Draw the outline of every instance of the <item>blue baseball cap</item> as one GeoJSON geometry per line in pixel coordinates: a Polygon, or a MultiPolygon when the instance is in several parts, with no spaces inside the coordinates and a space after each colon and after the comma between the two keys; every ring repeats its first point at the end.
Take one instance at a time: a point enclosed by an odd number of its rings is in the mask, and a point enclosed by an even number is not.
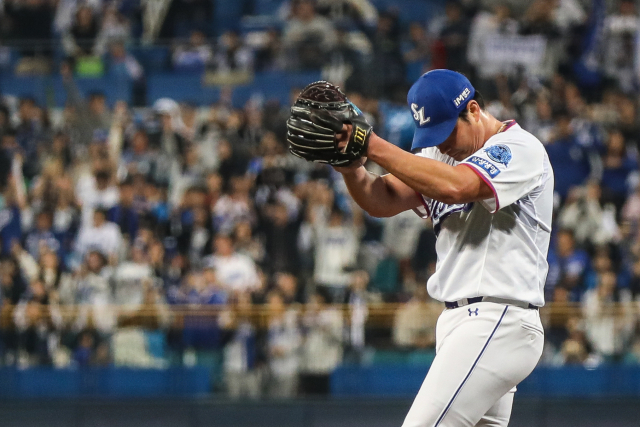
{"type": "Polygon", "coordinates": [[[440,145],[449,137],[456,125],[460,112],[464,110],[469,102],[475,96],[475,90],[468,79],[463,75],[454,71],[443,69],[436,69],[423,74],[413,85],[408,93],[407,102],[412,112],[416,128],[411,150],[440,145]]]}

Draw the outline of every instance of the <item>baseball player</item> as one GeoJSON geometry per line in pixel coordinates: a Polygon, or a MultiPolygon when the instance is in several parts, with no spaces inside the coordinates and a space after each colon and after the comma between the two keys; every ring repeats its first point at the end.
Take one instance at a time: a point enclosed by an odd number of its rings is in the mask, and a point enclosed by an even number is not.
{"type": "Polygon", "coordinates": [[[544,336],[538,309],[544,305],[543,288],[548,267],[546,260],[551,228],[554,177],[546,152],[541,142],[513,121],[500,122],[485,110],[484,102],[466,77],[450,70],[433,70],[421,76],[408,92],[408,102],[416,127],[412,149],[416,155],[406,152],[377,136],[355,106],[330,90],[325,81],[325,92],[303,91],[288,123],[288,139],[292,153],[308,160],[330,163],[342,174],[351,196],[366,212],[379,217],[388,217],[410,209],[431,218],[437,238],[436,248],[438,259],[435,273],[428,279],[427,288],[432,297],[445,303],[446,308],[438,319],[436,330],[436,357],[404,421],[403,427],[425,427],[508,426],[515,388],[535,367],[542,353],[544,336]],[[382,177],[371,174],[363,166],[366,156],[390,172],[382,177]]]}

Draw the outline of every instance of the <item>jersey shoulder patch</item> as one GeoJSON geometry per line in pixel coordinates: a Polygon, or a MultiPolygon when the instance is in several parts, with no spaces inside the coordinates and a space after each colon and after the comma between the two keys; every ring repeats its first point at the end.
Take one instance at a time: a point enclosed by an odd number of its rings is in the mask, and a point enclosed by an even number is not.
{"type": "Polygon", "coordinates": [[[512,158],[512,154],[510,149],[507,145],[501,144],[497,144],[491,146],[484,149],[490,159],[498,163],[508,166],[508,165],[512,158]]]}
{"type": "Polygon", "coordinates": [[[494,164],[483,158],[478,156],[472,156],[465,161],[476,165],[482,168],[491,178],[495,178],[500,172],[499,168],[494,164]]]}

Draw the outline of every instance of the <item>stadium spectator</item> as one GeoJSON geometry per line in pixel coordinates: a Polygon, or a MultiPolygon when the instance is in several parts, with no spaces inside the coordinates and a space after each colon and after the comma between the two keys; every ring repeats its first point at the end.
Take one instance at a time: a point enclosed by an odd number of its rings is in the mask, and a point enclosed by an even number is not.
{"type": "Polygon", "coordinates": [[[349,291],[345,299],[344,303],[348,304],[350,311],[349,327],[345,334],[345,359],[351,357],[360,363],[364,358],[366,347],[366,323],[369,315],[368,304],[372,302],[379,302],[380,300],[377,295],[368,291],[368,287],[370,280],[369,274],[364,270],[357,270],[352,273],[351,281],[349,291]]]}
{"type": "Polygon", "coordinates": [[[139,128],[133,135],[131,139],[130,147],[122,153],[121,163],[131,175],[140,174],[144,176],[153,176],[156,167],[155,162],[156,158],[156,154],[150,150],[148,135],[145,130],[139,128]]]}
{"type": "Polygon", "coordinates": [[[230,192],[219,198],[213,207],[213,223],[216,231],[229,234],[233,232],[233,228],[236,223],[243,220],[247,220],[254,225],[256,220],[254,211],[253,202],[250,192],[252,184],[252,180],[246,176],[234,176],[230,178],[230,192]]]}
{"type": "Polygon", "coordinates": [[[285,60],[283,50],[283,44],[280,30],[271,27],[267,32],[261,44],[254,49],[254,63],[255,71],[259,72],[261,71],[280,70],[285,68],[285,60]]]}
{"type": "Polygon", "coordinates": [[[338,26],[336,30],[336,43],[329,53],[327,59],[327,63],[322,68],[323,78],[324,78],[342,87],[347,87],[351,90],[362,90],[362,82],[360,78],[362,75],[363,57],[368,49],[358,45],[351,40],[350,35],[345,28],[338,26]]]}
{"type": "Polygon", "coordinates": [[[13,313],[13,320],[15,324],[18,344],[17,365],[23,368],[41,365],[47,366],[52,364],[52,349],[49,343],[51,339],[58,335],[62,325],[62,319],[55,304],[51,304],[47,293],[42,282],[34,281],[29,286],[13,313]]]}
{"type": "Polygon", "coordinates": [[[261,239],[254,235],[250,222],[245,220],[237,223],[233,235],[236,250],[240,253],[249,257],[258,265],[263,265],[266,255],[265,246],[261,239]]]}
{"type": "Polygon", "coordinates": [[[634,62],[636,56],[634,47],[634,38],[640,27],[640,20],[637,13],[635,3],[630,0],[622,0],[618,2],[618,10],[614,13],[606,17],[604,24],[604,42],[603,51],[604,55],[603,62],[606,75],[611,79],[616,81],[618,86],[626,93],[630,93],[636,89],[637,85],[637,80],[634,62]]]}
{"type": "Polygon", "coordinates": [[[633,330],[633,324],[628,307],[622,307],[626,312],[619,316],[614,315],[609,308],[614,301],[629,301],[628,292],[622,292],[617,289],[617,278],[615,273],[610,270],[599,275],[596,288],[586,291],[583,297],[582,306],[585,317],[585,331],[586,337],[593,346],[594,352],[606,361],[615,356],[620,356],[628,341],[633,330]]]}
{"type": "Polygon", "coordinates": [[[563,207],[558,216],[558,224],[561,228],[572,230],[576,242],[582,246],[589,247],[608,243],[619,237],[619,231],[616,222],[615,206],[600,202],[603,198],[602,191],[597,181],[591,181],[584,186],[573,187],[568,196],[563,207]]]}
{"type": "Polygon", "coordinates": [[[546,147],[550,162],[554,170],[563,170],[555,179],[555,192],[559,194],[562,199],[566,198],[571,187],[582,185],[591,172],[591,167],[589,155],[586,149],[579,144],[574,134],[571,124],[571,119],[567,112],[560,112],[555,114],[556,120],[556,124],[553,136],[546,147]]]}
{"type": "Polygon", "coordinates": [[[311,295],[307,304],[307,309],[302,318],[302,323],[304,334],[302,347],[300,384],[302,395],[325,395],[329,393],[329,376],[342,360],[343,318],[341,311],[326,304],[326,300],[321,293],[311,295]]]}
{"type": "Polygon", "coordinates": [[[20,100],[18,111],[18,123],[15,129],[15,135],[16,141],[20,149],[20,153],[23,158],[23,173],[27,178],[32,179],[38,174],[39,170],[38,153],[39,147],[47,138],[50,131],[45,115],[45,120],[42,120],[42,111],[36,104],[35,100],[28,98],[24,98],[20,100]]]}
{"type": "Polygon", "coordinates": [[[92,175],[83,177],[84,179],[78,180],[75,191],[77,199],[82,203],[82,226],[86,226],[91,221],[93,212],[95,208],[109,209],[117,205],[120,198],[119,190],[114,181],[113,176],[110,170],[97,165],[97,169],[92,175]]]}
{"type": "Polygon", "coordinates": [[[20,201],[17,194],[18,190],[15,185],[15,181],[12,177],[12,185],[7,186],[3,195],[4,201],[4,205],[0,211],[0,241],[2,245],[2,255],[9,255],[15,242],[20,242],[23,236],[22,213],[22,209],[25,208],[24,201],[20,201]]]}
{"type": "Polygon", "coordinates": [[[350,278],[349,273],[344,269],[355,264],[359,246],[357,227],[348,221],[344,213],[338,208],[334,206],[326,219],[319,216],[315,219],[315,260],[314,279],[318,290],[324,294],[327,301],[331,303],[344,301],[350,278]]]}
{"type": "Polygon", "coordinates": [[[127,80],[132,82],[132,102],[133,106],[142,107],[146,105],[146,85],[144,69],[135,57],[126,50],[124,43],[120,39],[110,42],[108,49],[108,54],[106,58],[106,63],[107,73],[113,76],[127,80]]]}
{"type": "Polygon", "coordinates": [[[46,211],[41,211],[36,218],[35,228],[26,235],[25,244],[26,249],[33,258],[38,261],[45,250],[61,253],[62,246],[60,240],[54,233],[52,227],[52,216],[50,212],[46,211]]]}
{"type": "Polygon", "coordinates": [[[567,328],[569,332],[569,338],[566,339],[563,344],[560,352],[561,364],[572,365],[583,365],[588,363],[591,351],[591,347],[587,341],[584,330],[584,326],[579,318],[573,317],[567,323],[567,328]]]}
{"type": "Polygon", "coordinates": [[[637,149],[640,148],[640,123],[638,123],[637,110],[637,106],[635,101],[627,96],[621,96],[616,98],[616,107],[615,111],[617,120],[615,124],[622,134],[625,142],[628,147],[637,149]]]}
{"type": "Polygon", "coordinates": [[[46,251],[41,256],[37,271],[38,279],[42,281],[46,289],[51,295],[55,294],[58,301],[63,304],[73,304],[74,300],[72,297],[61,295],[60,290],[64,288],[69,288],[68,283],[74,279],[71,274],[63,270],[61,263],[55,251],[46,251]]]}
{"type": "Polygon", "coordinates": [[[72,58],[79,59],[85,56],[90,56],[96,54],[96,41],[99,31],[99,25],[92,9],[87,6],[80,6],[76,12],[74,21],[69,30],[63,37],[63,45],[67,56],[72,58]]]}
{"type": "Polygon", "coordinates": [[[192,267],[196,268],[202,265],[203,257],[208,254],[212,244],[213,237],[212,222],[211,218],[206,209],[198,207],[193,210],[193,223],[184,229],[183,234],[186,242],[182,243],[187,248],[185,252],[188,253],[192,267]]]}
{"type": "Polygon", "coordinates": [[[506,66],[493,60],[487,50],[485,45],[492,37],[509,36],[517,35],[519,30],[519,23],[511,17],[512,14],[508,4],[502,3],[493,7],[491,11],[479,11],[474,18],[469,31],[469,40],[466,53],[468,62],[474,69],[483,83],[478,89],[486,96],[491,94],[491,90],[486,86],[491,84],[490,81],[499,74],[512,75],[515,71],[514,66],[506,66]]]}
{"type": "Polygon", "coordinates": [[[165,361],[156,355],[148,337],[152,335],[155,330],[166,328],[170,319],[170,315],[166,308],[164,299],[153,286],[151,281],[143,281],[143,305],[137,310],[121,313],[120,318],[121,327],[116,330],[111,338],[111,344],[114,365],[136,368],[161,368],[165,367],[165,361]]]}
{"type": "Polygon", "coordinates": [[[410,210],[399,215],[385,219],[383,224],[382,243],[392,257],[400,263],[403,282],[409,282],[415,280],[415,275],[412,270],[411,259],[416,250],[421,231],[425,228],[425,221],[410,210]]]}
{"type": "Polygon", "coordinates": [[[221,72],[249,72],[253,71],[253,53],[244,43],[240,35],[234,31],[226,31],[220,38],[213,60],[215,70],[221,72]]]}
{"type": "Polygon", "coordinates": [[[81,333],[78,340],[78,344],[77,348],[73,351],[73,359],[78,367],[85,367],[91,365],[95,356],[94,355],[95,341],[93,336],[90,331],[86,331],[81,333]]]}
{"type": "Polygon", "coordinates": [[[427,34],[426,30],[419,22],[412,22],[409,29],[409,40],[406,41],[403,50],[403,57],[404,61],[407,65],[407,80],[412,81],[416,80],[424,71],[431,68],[431,47],[432,41],[427,34]]]}
{"type": "Polygon", "coordinates": [[[631,191],[638,183],[638,163],[636,158],[627,152],[626,142],[621,131],[613,130],[609,134],[606,146],[606,151],[603,156],[603,171],[601,180],[603,192],[606,196],[606,200],[612,203],[616,208],[617,213],[621,210],[626,198],[631,191]]]}
{"type": "Polygon", "coordinates": [[[132,242],[138,234],[138,230],[140,225],[140,218],[142,213],[137,208],[135,204],[135,192],[132,176],[119,184],[119,203],[112,207],[107,212],[107,220],[118,225],[123,236],[127,241],[132,242]]]}
{"type": "Polygon", "coordinates": [[[419,286],[415,290],[411,299],[398,310],[395,315],[393,325],[393,343],[400,348],[413,349],[435,348],[435,326],[433,322],[433,315],[438,311],[438,305],[431,301],[423,286],[419,286]]]}
{"type": "Polygon", "coordinates": [[[267,344],[268,352],[269,374],[268,392],[270,397],[279,398],[291,398],[296,395],[298,384],[298,374],[300,362],[299,352],[302,339],[297,310],[288,308],[281,294],[276,291],[272,291],[267,296],[267,307],[270,311],[267,344]]]}
{"type": "MultiPolygon", "coordinates": [[[[87,147],[94,139],[98,134],[95,132],[101,132],[106,133],[111,125],[112,117],[107,105],[104,93],[98,91],[94,91],[89,94],[86,100],[81,94],[73,78],[72,71],[69,63],[65,62],[60,66],[60,71],[63,81],[63,85],[67,96],[68,116],[68,120],[64,122],[68,127],[73,151],[75,155],[86,155],[87,147]]],[[[101,139],[100,135],[97,139],[101,139]]]]}
{"type": "Polygon", "coordinates": [[[361,26],[361,30],[366,34],[372,46],[372,54],[371,61],[368,67],[370,71],[366,73],[364,81],[354,88],[371,97],[380,97],[384,94],[396,95],[400,90],[405,79],[405,68],[402,56],[399,19],[396,13],[388,11],[379,15],[375,29],[365,26],[361,26]]]}
{"type": "Polygon", "coordinates": [[[521,30],[523,34],[539,34],[544,35],[547,39],[552,40],[559,38],[562,30],[558,21],[558,18],[555,13],[556,6],[549,0],[536,0],[530,4],[522,19],[523,26],[521,30]]]}
{"type": "Polygon", "coordinates": [[[22,275],[18,264],[14,258],[9,257],[1,260],[0,263],[0,280],[2,287],[2,301],[6,304],[10,304],[14,305],[18,303],[27,289],[27,284],[22,275]]]}
{"type": "Polygon", "coordinates": [[[148,257],[144,249],[141,245],[135,244],[131,247],[131,261],[126,261],[121,263],[115,268],[113,278],[113,299],[115,304],[123,306],[128,310],[136,308],[144,302],[146,287],[151,285],[153,277],[153,270],[149,264],[148,257]]]}
{"type": "Polygon", "coordinates": [[[204,33],[195,29],[189,36],[188,42],[177,46],[174,50],[172,57],[173,66],[176,71],[189,72],[202,72],[211,62],[213,58],[213,50],[207,41],[204,33]]]}
{"type": "Polygon", "coordinates": [[[103,209],[95,209],[93,213],[93,223],[90,225],[83,225],[78,232],[78,237],[76,243],[76,250],[79,255],[83,256],[93,249],[97,249],[108,257],[111,262],[115,262],[118,258],[122,243],[122,236],[117,224],[107,221],[106,216],[106,211],[103,209]]]}
{"type": "Polygon", "coordinates": [[[533,134],[545,145],[551,142],[554,132],[553,109],[551,102],[551,95],[545,91],[543,91],[535,97],[535,109],[532,108],[530,112],[526,112],[525,119],[525,127],[533,134]]]}
{"type": "Polygon", "coordinates": [[[153,108],[155,115],[154,125],[155,131],[150,132],[151,145],[154,150],[158,151],[159,163],[158,169],[165,168],[164,174],[159,172],[155,178],[160,182],[168,182],[169,176],[168,172],[176,168],[176,164],[181,166],[188,144],[188,142],[182,133],[183,124],[180,114],[179,106],[174,100],[167,98],[161,98],[154,103],[153,108]]]}
{"type": "Polygon", "coordinates": [[[304,289],[299,286],[297,277],[293,274],[286,272],[279,272],[274,274],[274,289],[283,300],[286,305],[298,303],[304,303],[304,289]]]}
{"type": "Polygon", "coordinates": [[[250,320],[251,308],[251,300],[248,294],[240,294],[233,305],[236,310],[227,310],[221,315],[220,324],[230,337],[223,350],[224,357],[223,368],[225,375],[225,381],[229,397],[236,399],[246,397],[255,399],[261,396],[263,384],[263,368],[262,364],[264,358],[261,354],[262,350],[259,345],[258,332],[250,320]]]}
{"type": "Polygon", "coordinates": [[[264,236],[267,259],[267,263],[270,273],[278,271],[289,271],[297,273],[299,266],[297,244],[299,231],[301,220],[298,213],[294,212],[290,214],[289,210],[284,202],[278,202],[263,208],[264,216],[260,227],[264,236]]]}
{"type": "Polygon", "coordinates": [[[445,68],[455,70],[462,73],[468,72],[468,65],[466,52],[467,48],[471,23],[467,21],[463,8],[460,2],[456,1],[452,1],[446,3],[445,10],[445,18],[441,24],[441,28],[435,33],[438,38],[438,43],[441,47],[440,51],[442,56],[439,60],[441,65],[445,68]]]}
{"type": "Polygon", "coordinates": [[[287,53],[291,68],[308,69],[320,69],[326,62],[326,57],[336,43],[336,31],[330,20],[316,13],[314,0],[298,0],[292,3],[291,16],[285,26],[282,40],[287,53]]]}
{"type": "Polygon", "coordinates": [[[111,4],[106,6],[102,15],[101,26],[97,37],[95,51],[97,55],[101,56],[106,53],[110,46],[113,52],[113,46],[122,45],[124,48],[124,43],[128,40],[131,34],[131,29],[130,24],[124,15],[119,12],[115,4],[111,4]]]}
{"type": "Polygon", "coordinates": [[[589,265],[589,256],[585,251],[576,247],[573,232],[569,230],[563,229],[559,231],[555,237],[555,244],[549,250],[548,263],[549,261],[549,271],[545,285],[545,294],[549,300],[552,300],[554,287],[563,286],[570,294],[569,300],[577,302],[581,300],[582,294],[584,291],[583,283],[585,274],[589,265]]]}
{"type": "Polygon", "coordinates": [[[256,266],[250,258],[236,252],[233,245],[233,241],[231,236],[223,234],[217,234],[213,240],[214,253],[203,260],[203,265],[215,268],[217,275],[225,290],[231,294],[235,294],[250,293],[259,290],[260,283],[256,266]]]}

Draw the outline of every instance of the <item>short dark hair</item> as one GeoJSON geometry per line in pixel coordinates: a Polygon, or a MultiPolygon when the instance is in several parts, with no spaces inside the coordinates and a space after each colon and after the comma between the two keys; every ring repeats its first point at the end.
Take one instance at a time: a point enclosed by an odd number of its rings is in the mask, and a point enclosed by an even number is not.
{"type": "MultiPolygon", "coordinates": [[[[484,110],[485,108],[485,102],[483,97],[481,93],[477,90],[476,90],[473,98],[471,99],[477,102],[480,108],[480,109],[484,110]]],[[[459,118],[460,118],[466,121],[470,121],[468,119],[469,110],[465,107],[459,114],[459,118]]]]}

